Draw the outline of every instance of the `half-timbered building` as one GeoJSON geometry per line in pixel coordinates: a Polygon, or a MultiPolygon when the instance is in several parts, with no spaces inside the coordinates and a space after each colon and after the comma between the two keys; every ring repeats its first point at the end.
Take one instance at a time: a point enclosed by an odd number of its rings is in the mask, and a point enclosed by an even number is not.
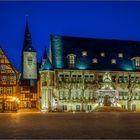
{"type": "Polygon", "coordinates": [[[17,110],[18,105],[19,101],[19,89],[18,91],[19,74],[16,70],[12,65],[7,56],[2,48],[0,48],[0,110],[1,112],[8,111],[12,111],[17,110]]]}

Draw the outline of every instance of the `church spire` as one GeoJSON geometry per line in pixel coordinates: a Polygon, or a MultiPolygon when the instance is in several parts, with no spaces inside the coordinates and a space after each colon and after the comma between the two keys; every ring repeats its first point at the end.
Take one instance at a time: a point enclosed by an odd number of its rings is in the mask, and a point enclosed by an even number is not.
{"type": "Polygon", "coordinates": [[[26,25],[25,30],[25,34],[30,34],[29,30],[28,21],[28,15],[26,15],[26,25]]]}
{"type": "Polygon", "coordinates": [[[28,15],[27,17],[26,15],[25,30],[24,35],[23,46],[21,56],[21,72],[22,76],[21,74],[22,77],[21,77],[24,81],[24,79],[28,80],[26,79],[30,80],[30,84],[33,84],[34,82],[37,78],[37,65],[36,56],[36,52],[32,45],[32,40],[31,35],[29,29],[28,15]]]}
{"type": "Polygon", "coordinates": [[[26,23],[24,37],[23,47],[22,51],[28,51],[26,52],[31,51],[35,52],[33,51],[35,51],[32,46],[32,40],[31,35],[29,30],[28,19],[28,15],[26,15],[26,23]]]}

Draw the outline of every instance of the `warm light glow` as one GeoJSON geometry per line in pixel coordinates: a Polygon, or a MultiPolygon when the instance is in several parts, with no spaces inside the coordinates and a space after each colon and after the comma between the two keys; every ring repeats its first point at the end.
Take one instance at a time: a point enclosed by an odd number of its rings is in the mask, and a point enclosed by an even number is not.
{"type": "Polygon", "coordinates": [[[15,102],[20,103],[20,100],[16,97],[12,97],[12,101],[17,101],[15,102]]]}
{"type": "Polygon", "coordinates": [[[121,107],[122,106],[118,103],[117,102],[117,107],[121,107]]]}

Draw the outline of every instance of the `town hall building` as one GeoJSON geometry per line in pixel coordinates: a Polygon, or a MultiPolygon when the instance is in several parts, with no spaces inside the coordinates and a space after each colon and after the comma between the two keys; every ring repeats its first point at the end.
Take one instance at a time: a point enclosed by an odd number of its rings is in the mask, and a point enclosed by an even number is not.
{"type": "Polygon", "coordinates": [[[95,111],[99,107],[109,106],[112,107],[119,107],[121,108],[135,111],[140,110],[140,42],[136,41],[117,40],[107,39],[83,38],[79,37],[75,37],[56,35],[50,35],[50,46],[48,54],[44,55],[39,71],[39,80],[38,85],[40,97],[40,109],[43,111],[63,111],[67,112],[76,111],[95,111]]]}

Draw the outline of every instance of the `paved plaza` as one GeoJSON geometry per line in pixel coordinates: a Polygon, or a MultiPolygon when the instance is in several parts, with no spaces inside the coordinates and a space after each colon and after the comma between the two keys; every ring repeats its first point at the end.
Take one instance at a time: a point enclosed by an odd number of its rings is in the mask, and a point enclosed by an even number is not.
{"type": "Polygon", "coordinates": [[[22,138],[25,139],[50,139],[85,139],[89,138],[94,139],[98,138],[99,139],[106,139],[104,138],[111,139],[124,139],[124,138],[128,139],[140,138],[140,113],[106,113],[97,113],[99,112],[93,113],[41,113],[37,112],[31,113],[19,112],[21,113],[6,113],[0,114],[0,138],[2,139],[4,138],[9,139],[13,138],[18,139],[22,138]]]}

